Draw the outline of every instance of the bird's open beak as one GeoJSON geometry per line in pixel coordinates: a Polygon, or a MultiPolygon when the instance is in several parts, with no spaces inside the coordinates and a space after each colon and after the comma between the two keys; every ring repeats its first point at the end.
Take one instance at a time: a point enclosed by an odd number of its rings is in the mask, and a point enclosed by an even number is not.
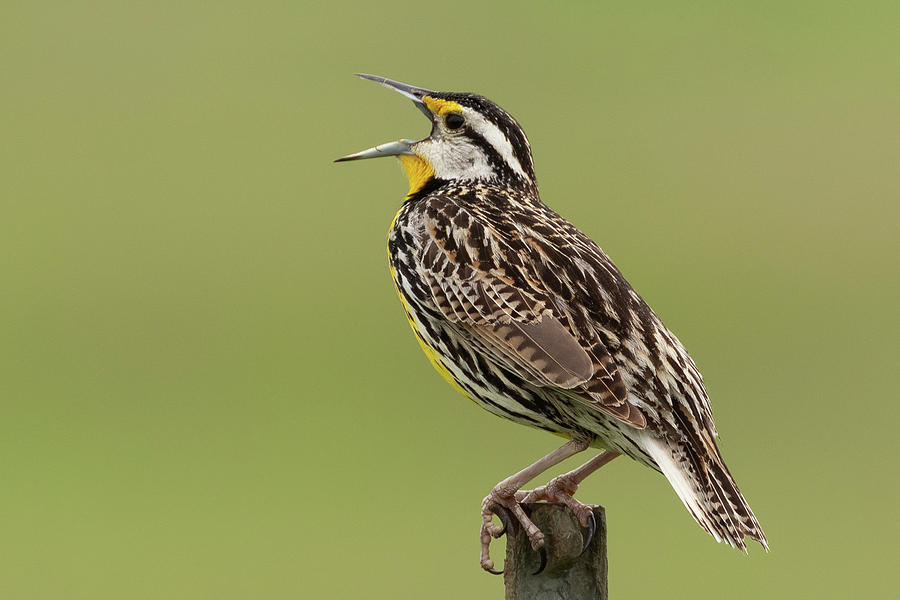
{"type": "Polygon", "coordinates": [[[380,157],[385,156],[408,155],[412,155],[411,146],[415,142],[412,140],[402,139],[395,141],[385,143],[365,150],[336,159],[334,162],[340,162],[380,157]]]}
{"type": "MultiPolygon", "coordinates": [[[[413,86],[378,76],[368,74],[358,73],[356,75],[362,78],[377,82],[384,86],[397,92],[413,101],[414,105],[430,119],[434,117],[423,101],[422,97],[435,93],[430,90],[413,86]]],[[[408,155],[412,154],[411,146],[416,142],[412,140],[402,139],[400,140],[386,143],[352,154],[337,159],[333,162],[338,162],[365,159],[385,156],[408,155]]]]}

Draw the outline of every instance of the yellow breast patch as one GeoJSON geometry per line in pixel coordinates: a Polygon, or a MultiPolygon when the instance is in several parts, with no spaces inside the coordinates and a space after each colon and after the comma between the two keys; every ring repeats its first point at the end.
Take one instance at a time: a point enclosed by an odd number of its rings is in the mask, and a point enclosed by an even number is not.
{"type": "Polygon", "coordinates": [[[447,367],[443,363],[437,351],[428,344],[419,332],[412,314],[412,308],[408,303],[397,285],[396,273],[392,265],[390,265],[390,271],[399,298],[404,308],[408,322],[413,332],[423,351],[435,370],[458,392],[465,397],[474,402],[474,398],[465,390],[461,387],[447,367]]]}

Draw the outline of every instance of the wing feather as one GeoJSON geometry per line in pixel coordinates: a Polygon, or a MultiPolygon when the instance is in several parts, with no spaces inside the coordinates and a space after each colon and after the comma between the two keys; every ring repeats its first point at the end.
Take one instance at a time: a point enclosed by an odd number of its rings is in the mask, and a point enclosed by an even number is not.
{"type": "MultiPolygon", "coordinates": [[[[454,215],[447,215],[438,210],[426,213],[426,230],[428,234],[420,257],[424,275],[428,282],[435,304],[444,316],[476,340],[499,362],[533,385],[569,390],[570,394],[637,428],[646,427],[646,418],[627,398],[627,389],[613,358],[596,335],[588,341],[573,333],[552,292],[542,288],[536,265],[519,251],[503,245],[503,241],[485,225],[475,229],[453,227],[463,209],[454,206],[454,215]],[[507,257],[516,252],[516,273],[509,273],[484,258],[500,251],[507,257]]],[[[472,215],[466,215],[468,224],[476,220],[472,215]]]]}

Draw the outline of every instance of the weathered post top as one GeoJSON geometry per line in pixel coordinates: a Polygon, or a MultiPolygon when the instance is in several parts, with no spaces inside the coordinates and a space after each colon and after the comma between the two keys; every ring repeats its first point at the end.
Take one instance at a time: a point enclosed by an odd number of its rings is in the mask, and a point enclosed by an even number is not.
{"type": "Polygon", "coordinates": [[[589,543],[584,547],[588,532],[565,505],[550,503],[530,503],[522,506],[535,524],[545,535],[546,567],[539,573],[541,562],[540,554],[532,549],[527,535],[519,527],[507,532],[507,551],[504,576],[506,591],[506,600],[607,600],[607,535],[604,507],[592,507],[597,527],[589,543]]]}

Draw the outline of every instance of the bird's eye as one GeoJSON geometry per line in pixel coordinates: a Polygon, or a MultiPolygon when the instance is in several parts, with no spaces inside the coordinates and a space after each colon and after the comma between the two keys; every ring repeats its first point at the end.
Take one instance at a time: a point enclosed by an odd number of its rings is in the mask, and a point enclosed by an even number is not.
{"type": "Polygon", "coordinates": [[[445,124],[448,129],[453,130],[460,129],[458,128],[462,127],[465,121],[463,117],[458,113],[452,113],[447,115],[445,119],[445,124]]]}

